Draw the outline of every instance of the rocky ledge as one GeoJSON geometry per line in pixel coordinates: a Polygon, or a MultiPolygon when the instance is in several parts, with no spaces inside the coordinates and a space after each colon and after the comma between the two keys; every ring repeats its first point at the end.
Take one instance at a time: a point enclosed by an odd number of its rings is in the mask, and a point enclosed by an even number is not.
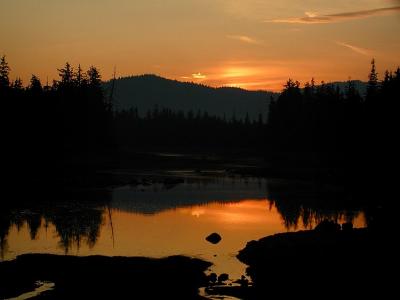
{"type": "Polygon", "coordinates": [[[397,238],[382,231],[367,228],[353,229],[351,224],[339,225],[329,221],[324,221],[313,230],[275,234],[247,244],[245,248],[241,250],[237,256],[240,261],[248,265],[247,272],[253,282],[252,299],[267,299],[273,297],[290,297],[320,299],[344,297],[352,296],[357,298],[378,295],[382,299],[389,298],[390,293],[397,290],[394,274],[398,272],[397,262],[398,253],[397,238]]]}

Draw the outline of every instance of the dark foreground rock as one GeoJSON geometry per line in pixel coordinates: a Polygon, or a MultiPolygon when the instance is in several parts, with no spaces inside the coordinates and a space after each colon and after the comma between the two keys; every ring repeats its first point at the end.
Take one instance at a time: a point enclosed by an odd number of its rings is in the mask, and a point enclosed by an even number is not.
{"type": "Polygon", "coordinates": [[[221,241],[222,237],[217,233],[213,233],[206,237],[206,239],[207,241],[213,244],[217,244],[221,241]]]}
{"type": "Polygon", "coordinates": [[[323,299],[355,297],[359,299],[377,295],[381,299],[387,299],[396,290],[395,277],[392,273],[398,273],[398,247],[394,237],[369,229],[350,229],[349,225],[344,226],[342,230],[338,226],[326,223],[314,230],[277,234],[263,238],[258,241],[251,241],[237,256],[239,260],[248,265],[247,272],[253,281],[253,289],[247,298],[252,299],[264,299],[278,297],[283,299],[290,297],[313,299],[323,299]]]}
{"type": "Polygon", "coordinates": [[[18,256],[15,260],[0,263],[0,273],[2,279],[0,283],[0,298],[10,298],[32,290],[36,281],[49,281],[55,283],[55,289],[45,293],[35,299],[186,299],[199,299],[198,288],[206,285],[207,279],[204,271],[212,264],[201,260],[179,256],[170,257],[161,259],[95,256],[85,257],[31,254],[18,256]]]}

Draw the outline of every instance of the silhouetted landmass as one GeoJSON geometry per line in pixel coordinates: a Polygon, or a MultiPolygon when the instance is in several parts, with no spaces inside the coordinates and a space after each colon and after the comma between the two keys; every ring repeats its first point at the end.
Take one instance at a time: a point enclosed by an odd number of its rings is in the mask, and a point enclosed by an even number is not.
{"type": "Polygon", "coordinates": [[[234,117],[227,119],[210,115],[206,112],[202,113],[199,111],[196,113],[191,110],[187,113],[180,111],[175,112],[169,109],[157,107],[147,113],[143,118],[139,114],[137,109],[131,109],[127,111],[116,112],[115,117],[115,137],[117,144],[131,152],[146,149],[172,149],[176,151],[197,151],[201,150],[205,152],[234,152],[238,149],[252,150],[254,152],[260,152],[264,143],[263,135],[265,130],[265,124],[261,117],[257,120],[251,121],[247,114],[243,121],[234,117]]]}
{"type": "Polygon", "coordinates": [[[38,77],[33,75],[28,86],[24,88],[20,79],[10,82],[9,75],[10,69],[4,56],[1,61],[1,78],[0,93],[5,102],[7,114],[4,118],[12,130],[8,131],[5,141],[16,170],[25,168],[27,177],[38,178],[35,173],[42,173],[44,180],[57,178],[62,181],[85,183],[83,179],[93,177],[97,169],[115,166],[134,157],[135,152],[156,149],[182,149],[209,152],[251,149],[252,153],[264,153],[266,160],[265,175],[317,178],[332,180],[360,177],[368,172],[359,172],[368,163],[379,171],[380,159],[391,156],[383,152],[391,151],[393,130],[396,126],[395,104],[398,94],[398,72],[386,74],[383,81],[379,83],[376,71],[367,84],[367,93],[364,99],[357,89],[362,83],[350,80],[344,93],[338,83],[317,85],[313,81],[300,88],[300,83],[289,80],[277,100],[270,102],[269,112],[266,107],[270,99],[262,92],[250,92],[233,88],[212,88],[191,83],[182,83],[148,75],[119,79],[114,82],[114,90],[118,91],[118,85],[126,85],[133,103],[148,99],[168,99],[155,103],[149,102],[151,106],[142,112],[137,106],[126,110],[117,110],[113,95],[107,95],[104,90],[99,71],[93,66],[86,73],[78,66],[75,71],[68,63],[58,71],[61,79],[43,87],[38,77]],[[258,116],[249,114],[243,106],[239,110],[244,116],[221,114],[182,104],[189,102],[220,107],[214,103],[224,102],[220,111],[228,112],[226,106],[235,107],[237,101],[250,106],[252,97],[264,105],[269,114],[267,127],[258,107],[258,116]],[[172,99],[180,105],[169,107],[172,99]]]}
{"type": "Polygon", "coordinates": [[[79,67],[74,69],[67,62],[64,67],[58,70],[60,79],[49,85],[43,86],[38,77],[33,74],[28,86],[24,87],[20,78],[11,83],[9,77],[10,68],[3,55],[0,62],[0,96],[3,103],[2,116],[3,121],[7,128],[3,137],[5,156],[7,160],[7,179],[14,184],[22,181],[27,184],[33,181],[37,183],[43,181],[50,183],[63,185],[63,181],[66,177],[90,175],[91,171],[90,162],[98,156],[107,152],[112,146],[112,105],[105,96],[102,87],[101,76],[97,68],[91,67],[85,72],[79,67]]]}
{"type": "Polygon", "coordinates": [[[138,257],[114,257],[94,256],[84,257],[37,254],[19,255],[14,261],[0,262],[0,274],[7,274],[0,283],[0,298],[7,298],[15,297],[25,292],[33,290],[34,282],[39,281],[49,281],[55,283],[54,290],[46,292],[34,299],[121,299],[125,298],[156,299],[166,298],[171,299],[202,299],[198,294],[198,287],[206,285],[207,279],[204,273],[212,264],[199,259],[177,256],[160,259],[154,259],[138,257]]]}
{"type": "Polygon", "coordinates": [[[238,259],[248,265],[247,272],[251,277],[253,281],[254,290],[248,293],[249,297],[244,299],[265,299],[269,297],[298,297],[310,299],[331,298],[341,297],[345,295],[360,298],[376,295],[385,298],[395,291],[395,277],[391,274],[396,271],[393,262],[397,259],[398,247],[393,244],[393,236],[382,231],[377,231],[373,228],[354,229],[350,226],[343,225],[343,230],[337,223],[324,221],[315,230],[276,234],[263,238],[258,241],[251,241],[238,254],[238,259]]]}
{"type": "Polygon", "coordinates": [[[246,148],[260,149],[263,142],[263,131],[269,102],[276,94],[261,91],[257,92],[248,91],[236,88],[213,88],[199,84],[178,82],[152,75],[118,78],[115,82],[109,82],[104,85],[109,90],[113,84],[116,91],[115,130],[116,143],[123,148],[127,147],[131,152],[140,149],[155,149],[159,147],[166,149],[184,149],[194,151],[210,151],[246,148]]]}
{"type": "MultiPolygon", "coordinates": [[[[218,148],[224,151],[246,148],[256,152],[262,142],[261,136],[265,126],[261,111],[256,121],[242,110],[244,118],[215,116],[205,111],[172,111],[171,109],[154,107],[142,117],[136,108],[125,111],[116,111],[113,95],[107,94],[103,87],[98,69],[94,67],[85,72],[80,67],[74,68],[69,64],[58,70],[60,79],[44,86],[36,75],[32,75],[29,85],[24,86],[19,78],[12,82],[9,77],[10,68],[4,56],[1,59],[0,94],[5,106],[3,119],[8,129],[4,138],[9,167],[6,171],[11,174],[8,178],[13,184],[24,181],[35,186],[38,182],[51,182],[53,187],[92,186],[98,183],[97,170],[123,165],[127,161],[140,161],[136,154],[144,149],[183,148],[196,151],[213,151],[218,148]]],[[[234,102],[236,98],[245,103],[253,96],[258,99],[262,96],[265,106],[269,99],[265,97],[265,93],[255,93],[233,88],[216,89],[190,84],[181,84],[189,89],[209,91],[204,94],[224,94],[226,104],[230,98],[234,102]]],[[[149,94],[158,87],[148,89],[149,94]]],[[[173,82],[174,87],[180,83],[173,82]]],[[[190,91],[188,98],[192,97],[190,91]]]]}
{"type": "Polygon", "coordinates": [[[397,157],[396,129],[399,125],[397,114],[400,95],[400,68],[393,72],[386,72],[383,80],[379,81],[373,60],[365,98],[361,96],[354,86],[354,82],[349,81],[345,94],[341,93],[338,87],[324,84],[317,86],[312,82],[306,84],[304,89],[300,89],[300,83],[292,80],[288,81],[278,100],[271,102],[267,127],[267,144],[266,159],[269,163],[269,168],[266,173],[297,178],[312,178],[318,181],[326,180],[339,182],[362,194],[359,195],[366,201],[374,202],[379,201],[390,202],[388,188],[393,187],[394,183],[392,175],[388,170],[397,157]]]}
{"type": "MultiPolygon", "coordinates": [[[[145,117],[147,112],[152,110],[156,107],[165,108],[173,112],[180,111],[187,114],[191,111],[194,115],[198,113],[203,114],[207,112],[209,116],[230,119],[234,117],[238,120],[244,120],[247,114],[251,122],[259,119],[259,114],[265,120],[267,115],[268,105],[271,97],[275,98],[278,94],[264,91],[249,91],[238,88],[230,87],[213,88],[208,86],[192,83],[166,79],[155,75],[142,75],[119,78],[114,82],[115,86],[116,110],[119,111],[134,108],[138,109],[139,116],[145,117]]],[[[106,89],[110,91],[113,81],[109,81],[104,84],[106,89]]]]}

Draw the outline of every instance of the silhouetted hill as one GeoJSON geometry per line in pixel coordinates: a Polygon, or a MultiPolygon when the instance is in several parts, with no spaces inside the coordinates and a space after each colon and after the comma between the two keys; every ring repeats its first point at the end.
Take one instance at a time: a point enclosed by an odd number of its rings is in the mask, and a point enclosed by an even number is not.
{"type": "MultiPolygon", "coordinates": [[[[203,112],[206,111],[211,115],[215,115],[223,117],[230,118],[234,115],[239,119],[245,117],[248,112],[250,119],[256,120],[261,113],[265,119],[268,112],[268,108],[271,96],[276,97],[276,93],[264,91],[249,91],[238,88],[228,87],[214,88],[199,84],[166,79],[155,75],[141,75],[135,76],[119,78],[115,81],[115,91],[114,96],[116,103],[116,108],[119,110],[135,107],[139,108],[139,114],[143,116],[148,110],[152,110],[155,106],[168,108],[174,110],[180,110],[187,112],[191,110],[196,114],[199,110],[203,112]]],[[[111,86],[111,80],[103,84],[109,93],[111,86]]]]}
{"type": "MultiPolygon", "coordinates": [[[[364,98],[367,92],[367,82],[365,82],[358,80],[351,80],[352,84],[353,82],[354,87],[359,93],[364,98]]],[[[348,82],[346,81],[342,81],[344,82],[333,82],[327,83],[327,84],[339,87],[339,90],[343,93],[345,93],[348,86],[348,82]]]]}

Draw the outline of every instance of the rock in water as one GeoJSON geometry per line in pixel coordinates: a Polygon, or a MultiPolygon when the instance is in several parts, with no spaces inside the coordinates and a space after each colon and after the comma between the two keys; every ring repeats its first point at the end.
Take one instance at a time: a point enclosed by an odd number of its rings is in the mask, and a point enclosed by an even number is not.
{"type": "Polygon", "coordinates": [[[229,274],[225,273],[221,274],[218,276],[218,282],[221,283],[225,282],[225,281],[229,280],[229,274]]]}
{"type": "Polygon", "coordinates": [[[216,273],[211,273],[208,277],[209,281],[214,284],[218,281],[217,280],[218,277],[216,273]]]}
{"type": "Polygon", "coordinates": [[[217,233],[213,233],[206,237],[206,239],[207,241],[213,244],[218,244],[221,240],[222,239],[220,235],[217,233]]]}

